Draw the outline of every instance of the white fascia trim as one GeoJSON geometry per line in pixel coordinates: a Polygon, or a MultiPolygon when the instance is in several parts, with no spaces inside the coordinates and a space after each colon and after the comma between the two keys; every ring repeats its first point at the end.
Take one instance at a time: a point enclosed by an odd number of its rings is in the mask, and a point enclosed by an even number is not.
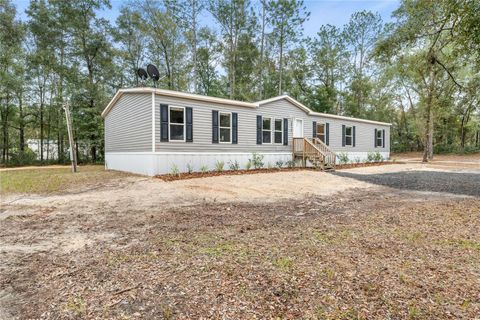
{"type": "Polygon", "coordinates": [[[313,111],[309,108],[304,105],[291,97],[287,95],[284,95],[256,102],[260,105],[284,99],[290,102],[298,107],[304,111],[309,115],[314,116],[344,120],[356,122],[360,122],[373,124],[385,126],[391,126],[391,123],[380,122],[371,120],[349,117],[336,115],[317,112],[313,111]]]}
{"type": "Polygon", "coordinates": [[[101,115],[103,118],[108,114],[111,109],[124,93],[152,93],[157,95],[171,97],[180,98],[197,101],[208,102],[220,104],[230,105],[242,107],[255,108],[259,107],[257,103],[252,103],[221,98],[200,95],[181,92],[169,90],[152,88],[140,87],[142,88],[135,88],[119,89],[112,99],[103,111],[101,115]]]}
{"type": "Polygon", "coordinates": [[[252,108],[258,108],[260,105],[280,100],[285,99],[300,108],[309,115],[357,122],[361,122],[385,126],[391,126],[391,123],[387,123],[363,119],[315,112],[298,101],[287,95],[283,95],[264,100],[259,101],[255,103],[251,103],[227,99],[180,92],[176,91],[161,89],[141,87],[142,88],[137,88],[119,89],[107,106],[103,111],[101,115],[104,118],[109,112],[124,93],[153,93],[157,95],[170,97],[181,98],[198,101],[229,105],[252,108]]]}
{"type": "MultiPolygon", "coordinates": [[[[139,155],[168,155],[172,154],[179,155],[235,155],[243,155],[247,154],[250,155],[254,152],[106,152],[105,155],[139,155]]],[[[258,153],[262,154],[281,155],[291,155],[291,152],[257,152],[258,153]]]]}

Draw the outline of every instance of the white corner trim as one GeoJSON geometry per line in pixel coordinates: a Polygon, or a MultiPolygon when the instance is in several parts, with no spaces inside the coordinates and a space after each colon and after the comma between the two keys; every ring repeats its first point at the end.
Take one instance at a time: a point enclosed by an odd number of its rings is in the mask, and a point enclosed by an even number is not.
{"type": "Polygon", "coordinates": [[[156,93],[152,92],[152,152],[155,152],[155,138],[156,134],[155,125],[155,94],[156,93]]]}

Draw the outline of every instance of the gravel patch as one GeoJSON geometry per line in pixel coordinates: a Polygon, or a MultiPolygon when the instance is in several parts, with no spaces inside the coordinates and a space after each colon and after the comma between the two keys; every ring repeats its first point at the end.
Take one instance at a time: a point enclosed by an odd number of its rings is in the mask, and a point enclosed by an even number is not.
{"type": "Polygon", "coordinates": [[[380,185],[403,190],[450,193],[453,194],[480,197],[480,170],[478,173],[470,172],[427,171],[419,170],[396,172],[376,174],[357,174],[349,172],[339,172],[331,173],[337,176],[349,178],[377,185],[380,185]]]}

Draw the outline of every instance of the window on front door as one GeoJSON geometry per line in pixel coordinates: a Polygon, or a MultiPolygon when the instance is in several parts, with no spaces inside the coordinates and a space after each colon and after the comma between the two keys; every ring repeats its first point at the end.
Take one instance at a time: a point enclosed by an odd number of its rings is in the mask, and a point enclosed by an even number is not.
{"type": "Polygon", "coordinates": [[[351,126],[350,127],[346,126],[348,127],[345,127],[345,145],[350,146],[352,145],[353,130],[351,126]]]}
{"type": "Polygon", "coordinates": [[[317,138],[321,140],[321,141],[325,143],[325,124],[317,124],[316,132],[317,136],[317,138]]]}

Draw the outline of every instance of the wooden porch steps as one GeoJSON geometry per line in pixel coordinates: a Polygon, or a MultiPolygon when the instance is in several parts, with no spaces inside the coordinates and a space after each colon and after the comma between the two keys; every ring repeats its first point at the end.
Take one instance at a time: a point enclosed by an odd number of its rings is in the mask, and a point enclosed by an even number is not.
{"type": "Polygon", "coordinates": [[[336,160],[336,154],[331,151],[327,145],[323,143],[320,139],[293,138],[293,150],[292,154],[294,159],[302,159],[302,163],[305,168],[308,160],[314,167],[321,170],[328,171],[335,170],[336,160]]]}

